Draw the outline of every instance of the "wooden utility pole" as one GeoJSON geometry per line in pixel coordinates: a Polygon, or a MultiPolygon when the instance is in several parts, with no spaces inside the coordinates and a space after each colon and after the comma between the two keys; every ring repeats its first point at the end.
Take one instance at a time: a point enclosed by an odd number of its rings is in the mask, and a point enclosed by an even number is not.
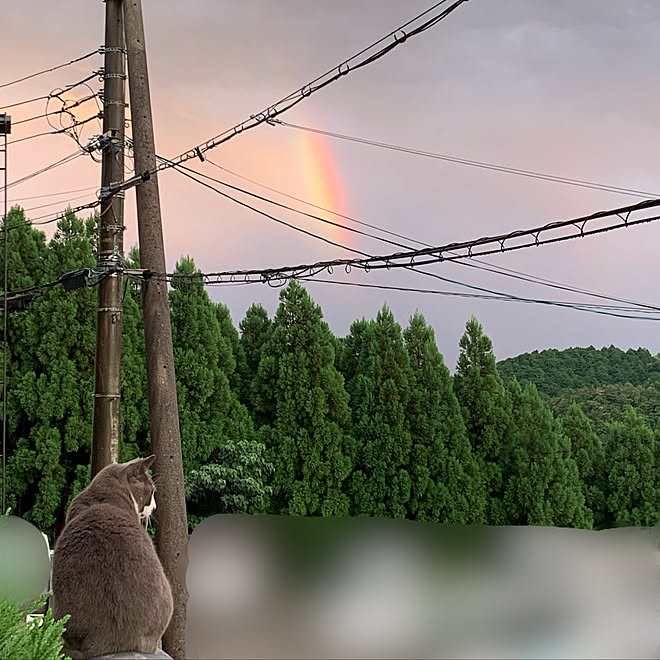
{"type": "MultiPolygon", "coordinates": [[[[124,192],[114,195],[107,192],[110,187],[124,181],[125,82],[126,78],[122,0],[106,0],[103,111],[101,210],[98,246],[98,267],[102,269],[117,269],[121,267],[123,256],[123,230],[124,192]]],[[[91,462],[92,478],[104,467],[113,462],[118,462],[120,434],[120,372],[122,341],[122,275],[118,272],[114,272],[100,282],[98,297],[93,437],[91,462]]]]}
{"type": "MultiPolygon", "coordinates": [[[[158,480],[156,539],[157,551],[172,587],[174,602],[174,611],[170,625],[163,638],[163,650],[177,660],[185,659],[185,630],[187,594],[184,577],[178,569],[188,541],[184,480],[167,282],[154,279],[146,280],[143,286],[143,301],[151,440],[155,457],[154,472],[158,480]]],[[[157,167],[141,0],[124,0],[124,17],[128,62],[135,173],[141,175],[157,167]]],[[[156,272],[166,272],[158,182],[155,173],[136,187],[140,261],[141,268],[156,272]]]]}

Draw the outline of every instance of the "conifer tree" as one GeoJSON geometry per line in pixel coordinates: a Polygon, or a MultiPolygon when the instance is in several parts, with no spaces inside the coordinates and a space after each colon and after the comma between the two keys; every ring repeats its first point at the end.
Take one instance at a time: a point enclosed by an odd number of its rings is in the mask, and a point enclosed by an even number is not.
{"type": "MultiPolygon", "coordinates": [[[[40,370],[40,364],[35,351],[26,340],[28,327],[31,321],[27,312],[18,312],[8,315],[8,435],[7,439],[8,471],[8,505],[19,514],[24,514],[31,508],[34,497],[33,485],[39,475],[34,458],[34,452],[28,441],[32,422],[21,396],[23,379],[32,379],[40,370]]],[[[21,208],[15,207],[8,212],[7,224],[14,228],[9,232],[8,255],[9,291],[23,290],[47,282],[48,274],[44,266],[48,249],[44,233],[36,230],[30,225],[21,208]]],[[[4,272],[4,250],[0,250],[0,272],[4,272]]]]}
{"type": "Polygon", "coordinates": [[[484,515],[485,502],[475,459],[468,440],[459,404],[453,391],[451,376],[436,345],[433,329],[427,325],[422,315],[418,313],[411,318],[410,325],[404,331],[404,338],[412,369],[413,378],[409,409],[409,419],[413,443],[409,470],[412,483],[410,507],[410,517],[419,520],[464,524],[482,520],[484,515]]]}
{"type": "Polygon", "coordinates": [[[215,450],[223,444],[236,413],[237,402],[231,391],[228,378],[235,365],[229,341],[222,335],[215,304],[211,302],[192,259],[187,257],[176,264],[175,273],[190,277],[174,279],[170,296],[178,396],[185,472],[209,462],[215,450]]]}
{"type": "Polygon", "coordinates": [[[608,507],[611,518],[615,525],[653,526],[660,520],[659,516],[656,457],[657,453],[654,433],[636,410],[629,406],[623,422],[614,422],[610,425],[607,440],[609,470],[608,479],[608,507]]]}
{"type": "Polygon", "coordinates": [[[259,401],[258,393],[255,389],[257,382],[257,375],[264,348],[270,336],[272,329],[272,323],[265,309],[259,304],[254,304],[247,310],[246,315],[239,325],[240,335],[240,345],[243,359],[238,364],[240,382],[239,395],[240,399],[248,408],[258,426],[268,422],[272,419],[272,410],[259,410],[259,404],[265,404],[271,398],[266,396],[264,401],[259,401]]]}
{"type": "Polygon", "coordinates": [[[601,439],[593,430],[591,423],[578,404],[573,402],[560,421],[563,431],[570,441],[572,455],[575,460],[583,487],[586,505],[593,513],[594,527],[599,527],[605,522],[606,516],[605,490],[606,484],[606,472],[604,448],[601,439]]]}
{"type": "Polygon", "coordinates": [[[493,353],[491,340],[484,334],[483,328],[473,316],[466,324],[466,330],[460,341],[460,352],[454,382],[454,389],[462,410],[470,444],[477,458],[478,470],[483,479],[486,504],[486,515],[483,521],[493,525],[505,524],[507,518],[502,501],[504,488],[503,464],[505,460],[511,419],[510,406],[505,388],[497,370],[495,357],[493,353]]]}
{"type": "Polygon", "coordinates": [[[261,431],[274,467],[271,512],[296,515],[348,515],[350,501],[342,489],[351,468],[350,458],[346,455],[347,438],[344,430],[349,422],[348,397],[344,388],[343,378],[334,366],[334,350],[331,331],[323,320],[321,310],[301,285],[293,280],[281,293],[280,302],[268,340],[261,351],[253,345],[254,351],[245,349],[248,363],[261,353],[256,385],[259,395],[262,414],[272,415],[261,431]]]}
{"type": "Polygon", "coordinates": [[[245,372],[246,367],[245,362],[245,353],[240,341],[239,333],[233,323],[230,312],[228,307],[222,303],[217,303],[215,307],[221,333],[230,346],[231,350],[233,364],[229,375],[230,385],[233,391],[240,397],[241,381],[241,374],[245,372]]]}
{"type": "Polygon", "coordinates": [[[403,340],[401,329],[388,308],[384,306],[374,322],[359,321],[353,324],[350,335],[346,340],[345,360],[351,360],[349,388],[353,422],[355,469],[351,477],[351,493],[354,514],[378,517],[403,518],[407,517],[411,494],[411,477],[409,472],[412,441],[408,416],[413,378],[410,362],[403,340]]]}
{"type": "Polygon", "coordinates": [[[177,388],[184,467],[190,494],[206,513],[235,512],[244,511],[244,507],[254,503],[255,492],[263,492],[263,485],[243,478],[252,468],[256,468],[253,477],[258,482],[267,464],[264,457],[265,448],[257,441],[253,424],[246,409],[231,389],[229,379],[235,364],[230,342],[222,333],[216,305],[209,299],[201,279],[192,259],[184,258],[176,265],[176,272],[190,277],[175,279],[170,297],[177,388]],[[227,511],[233,502],[237,510],[227,511]],[[216,480],[208,482],[209,474],[216,480]]]}
{"type": "Polygon", "coordinates": [[[557,425],[550,410],[541,398],[533,384],[528,384],[523,391],[515,378],[510,385],[512,407],[511,450],[506,464],[509,475],[506,486],[504,501],[510,524],[590,528],[592,524],[591,513],[584,504],[583,489],[578,470],[570,450],[570,442],[557,425]]]}
{"type": "MultiPolygon", "coordinates": [[[[13,405],[23,410],[22,420],[16,432],[13,454],[8,457],[10,503],[16,503],[18,512],[45,532],[53,532],[62,521],[77,466],[89,463],[94,383],[96,290],[88,288],[70,291],[58,286],[45,291],[26,314],[23,323],[22,351],[26,365],[11,386],[13,405]]],[[[42,264],[42,282],[55,281],[65,273],[95,265],[94,245],[97,221],[95,216],[83,222],[69,211],[58,224],[57,231],[47,247],[42,264]]]]}

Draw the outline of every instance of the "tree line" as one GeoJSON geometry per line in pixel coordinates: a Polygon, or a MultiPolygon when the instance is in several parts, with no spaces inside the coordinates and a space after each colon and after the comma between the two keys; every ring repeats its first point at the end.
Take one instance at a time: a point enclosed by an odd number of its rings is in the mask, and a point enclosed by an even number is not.
{"type": "Polygon", "coordinates": [[[585,348],[576,347],[563,350],[550,349],[523,354],[497,362],[503,380],[507,381],[515,376],[522,385],[533,381],[540,393],[549,397],[558,397],[566,391],[617,385],[640,386],[646,384],[660,382],[660,360],[646,349],[641,348],[624,351],[613,346],[597,349],[592,346],[585,348]]]}
{"type": "MultiPolygon", "coordinates": [[[[236,328],[225,305],[211,301],[192,258],[181,258],[170,296],[186,492],[191,527],[210,514],[240,512],[322,516],[372,516],[463,524],[553,525],[584,528],[654,524],[660,517],[660,438],[632,406],[600,435],[574,400],[557,416],[532,383],[502,380],[490,340],[475,317],[467,321],[455,372],[452,376],[436,344],[433,329],[416,313],[403,329],[385,305],[375,319],[356,319],[346,337],[334,337],[319,307],[300,284],[294,281],[281,291],[279,307],[272,319],[261,305],[252,305],[236,328]]],[[[68,291],[58,287],[46,290],[28,311],[9,315],[9,363],[8,504],[48,534],[57,534],[71,498],[88,483],[92,427],[97,292],[94,288],[68,291]]],[[[95,265],[97,219],[65,214],[51,240],[29,225],[21,208],[11,210],[9,253],[10,291],[20,290],[57,279],[64,272],[95,265]]],[[[122,376],[121,461],[150,452],[140,284],[127,279],[124,300],[122,376]]],[[[126,263],[137,268],[139,256],[134,248],[126,263]]]]}

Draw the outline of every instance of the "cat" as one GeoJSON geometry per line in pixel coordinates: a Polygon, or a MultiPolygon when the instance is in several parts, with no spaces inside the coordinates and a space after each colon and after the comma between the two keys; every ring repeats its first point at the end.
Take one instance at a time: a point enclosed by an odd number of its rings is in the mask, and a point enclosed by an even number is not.
{"type": "Polygon", "coordinates": [[[87,488],[73,499],[67,513],[64,527],[55,545],[52,566],[53,615],[57,619],[70,614],[63,637],[63,652],[73,660],[82,660],[119,652],[156,653],[158,644],[170,621],[173,610],[172,591],[150,537],[140,521],[148,518],[156,507],[154,485],[146,471],[156,458],[151,456],[120,464],[111,464],[100,471],[87,488]]]}

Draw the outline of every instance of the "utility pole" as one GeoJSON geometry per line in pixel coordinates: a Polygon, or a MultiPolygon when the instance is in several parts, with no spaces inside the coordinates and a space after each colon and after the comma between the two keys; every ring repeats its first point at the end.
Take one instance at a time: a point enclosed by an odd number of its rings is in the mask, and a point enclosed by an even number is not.
{"type": "Polygon", "coordinates": [[[0,133],[3,137],[1,153],[3,157],[2,171],[3,175],[3,219],[4,259],[3,297],[3,325],[2,344],[3,348],[2,367],[2,451],[1,460],[2,482],[1,504],[0,515],[4,515],[6,511],[6,476],[7,426],[7,391],[9,338],[8,333],[8,247],[9,240],[7,187],[8,187],[7,156],[7,137],[11,132],[11,117],[4,113],[0,115],[0,133]]]}
{"type": "Polygon", "coordinates": [[[125,57],[122,0],[106,0],[104,69],[102,159],[101,210],[98,243],[98,268],[111,270],[111,274],[100,281],[98,297],[93,436],[91,461],[92,479],[102,468],[119,460],[120,424],[120,374],[122,343],[122,276],[119,271],[123,258],[123,235],[124,193],[108,194],[108,189],[124,180],[125,72],[125,57]]]}
{"type": "MultiPolygon", "coordinates": [[[[151,441],[155,460],[154,473],[158,479],[157,500],[156,548],[173,591],[174,611],[170,625],[163,638],[163,650],[177,660],[185,660],[185,631],[187,595],[184,578],[177,569],[187,546],[188,535],[181,445],[167,282],[153,278],[143,283],[143,302],[151,441]]],[[[129,88],[132,111],[132,134],[136,176],[155,169],[156,162],[151,104],[141,0],[124,0],[124,15],[129,77],[129,88]]],[[[140,260],[140,267],[155,272],[166,272],[158,181],[156,175],[146,176],[136,189],[140,260]]]]}

